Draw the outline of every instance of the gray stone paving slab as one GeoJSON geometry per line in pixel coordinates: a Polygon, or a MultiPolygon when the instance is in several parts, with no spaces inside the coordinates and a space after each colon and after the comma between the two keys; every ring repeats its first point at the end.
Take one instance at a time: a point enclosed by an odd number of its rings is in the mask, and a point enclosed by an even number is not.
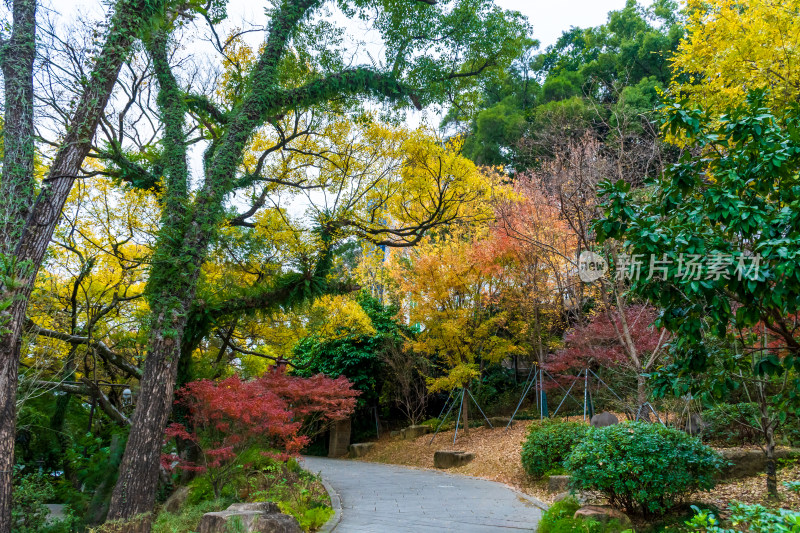
{"type": "Polygon", "coordinates": [[[321,474],[329,490],[333,489],[338,497],[341,505],[340,521],[328,531],[336,533],[425,533],[442,532],[475,533],[506,532],[511,533],[535,531],[545,505],[535,499],[519,493],[500,483],[464,476],[452,475],[432,470],[407,468],[399,466],[346,460],[306,457],[302,460],[306,469],[321,474]]]}

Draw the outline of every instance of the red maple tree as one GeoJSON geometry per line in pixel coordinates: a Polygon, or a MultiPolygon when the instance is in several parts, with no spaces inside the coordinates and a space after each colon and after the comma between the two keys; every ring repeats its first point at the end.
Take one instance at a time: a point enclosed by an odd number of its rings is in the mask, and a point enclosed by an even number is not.
{"type": "Polygon", "coordinates": [[[546,365],[547,370],[553,373],[564,374],[573,370],[596,367],[614,367],[626,370],[637,377],[637,401],[640,406],[647,400],[647,383],[645,375],[653,369],[658,359],[664,352],[664,348],[669,336],[666,331],[652,325],[658,315],[658,309],[647,305],[633,304],[620,309],[600,309],[592,315],[588,323],[570,329],[565,337],[565,347],[552,357],[546,365]]]}
{"type": "Polygon", "coordinates": [[[253,380],[242,380],[236,375],[220,381],[202,380],[189,383],[178,392],[176,403],[183,405],[188,411],[187,424],[174,423],[167,427],[165,434],[168,441],[179,438],[193,443],[200,452],[198,461],[189,461],[173,453],[162,454],[162,464],[166,467],[207,473],[216,497],[245,452],[257,446],[263,449],[263,454],[282,460],[297,454],[308,444],[313,433],[320,431],[331,421],[348,417],[353,411],[358,393],[344,376],[334,379],[319,375],[308,378],[295,377],[278,370],[253,380]]]}

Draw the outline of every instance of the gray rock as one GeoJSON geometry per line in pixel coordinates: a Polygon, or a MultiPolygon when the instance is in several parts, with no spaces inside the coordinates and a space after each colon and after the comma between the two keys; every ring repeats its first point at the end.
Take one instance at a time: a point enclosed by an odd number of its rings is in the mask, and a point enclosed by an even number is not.
{"type": "Polygon", "coordinates": [[[429,426],[419,425],[413,425],[408,427],[401,430],[401,435],[403,439],[414,439],[420,436],[427,434],[431,432],[431,428],[429,426]]]}
{"type": "Polygon", "coordinates": [[[346,456],[349,450],[351,431],[351,419],[347,419],[334,421],[330,427],[329,438],[328,457],[332,458],[346,456]]]}
{"type": "Polygon", "coordinates": [[[213,512],[204,514],[198,526],[198,533],[227,533],[229,529],[228,523],[232,525],[230,529],[235,529],[233,525],[237,522],[243,531],[249,532],[253,532],[257,521],[264,513],[256,511],[239,512],[238,511],[227,511],[213,512]]]}
{"type": "Polygon", "coordinates": [[[436,451],[434,455],[434,467],[444,469],[458,467],[467,464],[473,460],[475,456],[474,453],[459,451],[436,451]]]}
{"type": "Polygon", "coordinates": [[[701,435],[708,425],[703,421],[700,415],[696,413],[692,413],[686,423],[685,430],[688,434],[695,436],[701,435]]]}
{"type": "Polygon", "coordinates": [[[566,499],[570,497],[575,499],[579,504],[583,505],[590,501],[591,498],[589,494],[581,492],[573,493],[568,491],[564,491],[556,495],[553,499],[553,503],[555,503],[566,499]]]}
{"type": "Polygon", "coordinates": [[[257,503],[246,503],[234,504],[224,511],[204,514],[197,529],[198,533],[227,533],[234,528],[234,523],[238,522],[239,530],[248,533],[303,533],[295,517],[280,513],[277,505],[271,502],[259,502],[257,503]]]}
{"type": "Polygon", "coordinates": [[[295,518],[286,514],[272,514],[270,515],[262,515],[258,520],[254,532],[261,533],[302,533],[302,529],[295,518]]]}
{"type": "Polygon", "coordinates": [[[371,442],[366,443],[359,443],[350,445],[350,457],[354,458],[361,457],[365,455],[375,447],[375,443],[371,442]]]}
{"type": "Polygon", "coordinates": [[[567,490],[556,495],[553,499],[553,503],[556,503],[564,500],[570,497],[572,495],[567,490]]]}
{"type": "Polygon", "coordinates": [[[595,427],[606,427],[618,424],[619,420],[614,414],[607,412],[603,412],[593,416],[591,419],[591,425],[595,427]]]}
{"type": "Polygon", "coordinates": [[[575,512],[574,518],[590,519],[602,523],[607,523],[613,520],[617,520],[620,524],[622,530],[628,529],[632,527],[632,523],[629,517],[621,511],[608,507],[591,505],[582,507],[575,512]]]}
{"type": "Polygon", "coordinates": [[[66,504],[44,504],[48,511],[46,522],[48,524],[53,524],[59,521],[67,519],[66,510],[66,504]]]}
{"type": "Polygon", "coordinates": [[[233,503],[225,510],[231,512],[250,512],[254,511],[269,514],[277,514],[281,512],[277,504],[273,502],[252,502],[250,503],[233,503]]]}
{"type": "Polygon", "coordinates": [[[350,444],[350,457],[362,457],[368,454],[375,446],[375,442],[360,442],[359,444],[350,444]]]}
{"type": "Polygon", "coordinates": [[[164,510],[171,513],[175,514],[179,513],[187,501],[190,491],[189,486],[180,486],[169,496],[164,505],[164,510]]]}
{"type": "Polygon", "coordinates": [[[550,492],[559,493],[567,490],[571,477],[567,475],[551,475],[548,479],[548,491],[550,492]]]}

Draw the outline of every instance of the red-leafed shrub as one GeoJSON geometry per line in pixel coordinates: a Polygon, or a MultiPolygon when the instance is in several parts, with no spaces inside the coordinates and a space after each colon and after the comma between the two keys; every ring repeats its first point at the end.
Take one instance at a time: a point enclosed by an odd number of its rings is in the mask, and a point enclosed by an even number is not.
{"type": "Polygon", "coordinates": [[[305,378],[290,376],[282,372],[274,372],[254,380],[244,381],[235,376],[219,381],[201,380],[190,383],[178,391],[176,403],[183,405],[188,411],[188,425],[173,423],[166,430],[166,439],[180,438],[194,443],[200,452],[200,459],[191,463],[173,454],[163,454],[162,461],[164,466],[207,473],[216,496],[245,451],[255,446],[271,450],[271,456],[281,459],[297,454],[309,441],[310,435],[323,429],[329,421],[345,418],[351,414],[355,406],[358,391],[353,390],[351,383],[344,377],[333,379],[321,375],[305,378]]]}

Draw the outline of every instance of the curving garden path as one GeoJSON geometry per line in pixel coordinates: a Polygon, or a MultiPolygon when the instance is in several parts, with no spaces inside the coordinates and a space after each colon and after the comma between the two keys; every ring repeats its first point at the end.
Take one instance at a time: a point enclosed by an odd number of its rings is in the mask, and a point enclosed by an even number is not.
{"type": "Polygon", "coordinates": [[[340,514],[329,523],[326,530],[336,533],[382,533],[405,532],[425,533],[449,531],[461,533],[511,532],[534,531],[544,507],[541,502],[521,494],[500,483],[470,477],[451,475],[436,471],[373,463],[312,457],[302,459],[307,470],[321,474],[332,497],[335,509],[339,500],[340,514]]]}

